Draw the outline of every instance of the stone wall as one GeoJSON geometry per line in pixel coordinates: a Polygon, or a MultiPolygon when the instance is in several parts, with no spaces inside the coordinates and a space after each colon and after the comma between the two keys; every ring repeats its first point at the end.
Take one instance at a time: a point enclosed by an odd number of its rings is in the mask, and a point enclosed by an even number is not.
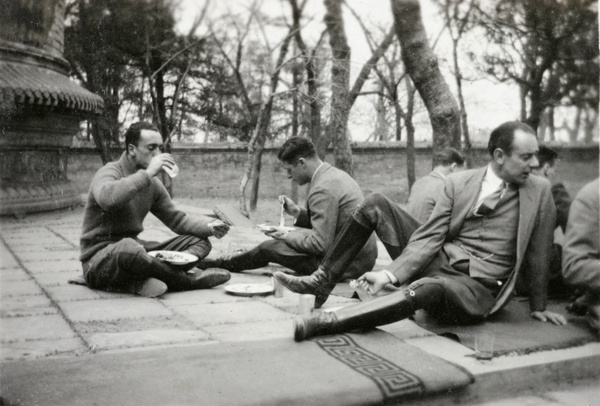
{"type": "MultiPolygon", "coordinates": [[[[219,145],[211,144],[203,147],[179,147],[174,149],[173,153],[182,170],[177,182],[188,182],[194,184],[196,196],[228,198],[237,194],[237,190],[247,157],[246,151],[240,146],[228,144],[219,145]]],[[[406,159],[405,148],[396,146],[386,146],[379,144],[360,144],[353,147],[355,167],[355,177],[365,193],[381,192],[400,202],[405,201],[408,195],[406,159]]],[[[557,163],[557,172],[565,182],[570,193],[576,193],[584,183],[598,175],[598,146],[591,147],[565,147],[557,148],[562,159],[557,163]]],[[[70,149],[70,159],[69,177],[77,182],[83,192],[87,190],[92,174],[102,165],[99,155],[89,148],[70,149]]],[[[277,148],[267,148],[262,160],[261,193],[267,194],[288,193],[288,183],[285,172],[277,160],[277,148]]],[[[417,148],[416,178],[426,175],[431,169],[431,148],[417,148]]],[[[473,167],[485,165],[488,161],[487,149],[477,148],[472,152],[473,167]]],[[[116,150],[112,152],[115,158],[119,156],[120,152],[116,150]]],[[[328,155],[326,161],[333,162],[332,156],[328,155]]]]}

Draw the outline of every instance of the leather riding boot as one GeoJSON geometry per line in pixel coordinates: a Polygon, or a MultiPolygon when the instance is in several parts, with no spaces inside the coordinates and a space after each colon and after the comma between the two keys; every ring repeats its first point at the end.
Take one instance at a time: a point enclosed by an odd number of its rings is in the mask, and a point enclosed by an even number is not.
{"type": "Polygon", "coordinates": [[[335,281],[333,284],[330,283],[326,273],[320,266],[312,275],[298,277],[292,276],[280,271],[276,271],[272,276],[276,279],[285,287],[292,292],[303,294],[311,294],[315,295],[315,308],[320,308],[327,298],[335,285],[335,281]]]}
{"type": "Polygon", "coordinates": [[[244,270],[259,268],[268,265],[268,261],[261,260],[257,262],[254,254],[255,250],[246,251],[240,250],[235,251],[235,252],[216,259],[210,259],[206,258],[200,261],[196,266],[201,269],[216,268],[220,268],[225,269],[231,272],[240,272],[244,270]]]}
{"type": "Polygon", "coordinates": [[[222,284],[228,281],[231,276],[227,270],[221,269],[214,269],[200,270],[198,268],[194,274],[186,273],[179,274],[180,278],[172,280],[172,283],[166,282],[171,291],[182,291],[204,289],[208,289],[222,284]]]}
{"type": "Polygon", "coordinates": [[[299,293],[315,294],[315,308],[320,308],[325,302],[338,281],[342,278],[346,269],[365,245],[373,232],[372,228],[364,226],[357,221],[351,216],[346,222],[318,268],[312,275],[300,277],[296,277],[288,275],[282,272],[275,272],[274,277],[280,281],[285,287],[294,292],[299,293]]]}
{"type": "Polygon", "coordinates": [[[416,309],[412,300],[406,298],[403,292],[396,292],[389,295],[376,298],[370,301],[348,306],[334,312],[320,312],[310,316],[300,316],[295,319],[295,330],[294,337],[297,342],[316,336],[342,333],[358,329],[368,329],[402,320],[412,315],[416,309]]]}

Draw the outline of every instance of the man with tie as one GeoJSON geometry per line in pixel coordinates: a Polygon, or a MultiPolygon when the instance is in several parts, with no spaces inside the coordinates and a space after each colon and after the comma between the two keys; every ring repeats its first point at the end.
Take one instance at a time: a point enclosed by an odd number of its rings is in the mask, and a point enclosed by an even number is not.
{"type": "Polygon", "coordinates": [[[308,277],[292,277],[278,272],[274,275],[283,285],[294,292],[315,294],[317,308],[324,303],[347,264],[356,254],[362,245],[375,231],[394,261],[381,272],[368,272],[359,279],[360,283],[373,294],[379,293],[386,284],[402,287],[394,293],[334,311],[296,319],[295,336],[297,341],[317,335],[333,334],[360,328],[369,328],[394,322],[409,317],[418,309],[423,309],[440,320],[453,323],[471,323],[480,322],[503,307],[513,295],[516,281],[522,271],[527,270],[526,279],[529,283],[531,317],[561,325],[567,323],[563,316],[546,310],[547,274],[556,216],[549,181],[528,175],[538,164],[536,156],[538,146],[535,131],[521,122],[506,122],[492,131],[488,145],[491,161],[487,167],[452,174],[445,179],[444,191],[428,221],[422,226],[394,203],[380,194],[371,194],[352,215],[315,273],[308,277]]]}
{"type": "MultiPolygon", "coordinates": [[[[320,262],[347,220],[364,199],[363,194],[355,180],[346,173],[322,161],[317,154],[315,146],[309,139],[302,137],[291,137],[281,147],[278,156],[289,177],[300,185],[308,185],[307,208],[300,208],[289,197],[281,196],[285,212],[295,218],[294,230],[278,227],[266,234],[274,238],[262,243],[250,250],[216,259],[206,259],[199,265],[204,268],[223,268],[233,272],[266,267],[270,262],[280,264],[303,275],[309,275],[316,271],[320,262]]],[[[340,276],[344,278],[356,278],[373,268],[377,255],[376,236],[369,236],[357,251],[361,253],[349,262],[340,276]]]]}

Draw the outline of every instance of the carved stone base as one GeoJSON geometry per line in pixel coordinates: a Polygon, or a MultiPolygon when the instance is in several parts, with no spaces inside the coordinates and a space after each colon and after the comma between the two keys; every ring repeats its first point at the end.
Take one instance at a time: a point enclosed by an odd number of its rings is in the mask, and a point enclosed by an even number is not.
{"type": "Polygon", "coordinates": [[[23,217],[26,213],[53,210],[77,206],[82,204],[82,199],[77,187],[70,181],[64,182],[53,182],[35,185],[26,185],[4,186],[0,187],[0,215],[13,215],[17,217],[23,217]]]}

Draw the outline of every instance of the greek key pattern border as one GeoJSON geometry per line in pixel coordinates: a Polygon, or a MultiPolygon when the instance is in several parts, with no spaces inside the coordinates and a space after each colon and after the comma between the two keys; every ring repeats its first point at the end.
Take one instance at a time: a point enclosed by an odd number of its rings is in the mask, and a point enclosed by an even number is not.
{"type": "Polygon", "coordinates": [[[389,361],[359,346],[348,335],[338,335],[316,338],[312,340],[331,356],[347,365],[354,370],[372,380],[377,386],[386,400],[390,400],[395,399],[401,396],[422,394],[424,387],[422,381],[418,377],[389,361]]]}

